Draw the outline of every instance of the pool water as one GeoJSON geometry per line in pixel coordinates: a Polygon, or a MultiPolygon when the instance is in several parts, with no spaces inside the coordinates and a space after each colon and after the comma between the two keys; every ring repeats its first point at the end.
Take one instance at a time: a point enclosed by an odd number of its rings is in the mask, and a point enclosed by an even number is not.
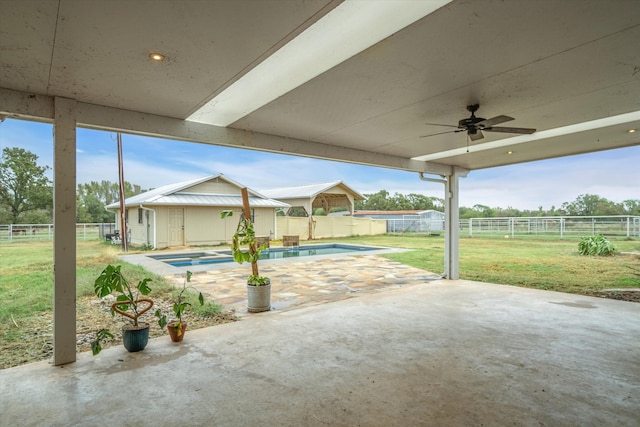
{"type": "MultiPolygon", "coordinates": [[[[375,247],[370,247],[333,244],[329,245],[319,245],[281,248],[272,248],[264,250],[260,255],[260,260],[265,260],[323,255],[362,252],[381,248],[375,247]]],[[[180,267],[194,265],[198,265],[231,262],[235,262],[232,257],[230,251],[218,251],[219,257],[208,256],[203,259],[194,255],[190,260],[183,259],[179,260],[162,260],[173,266],[180,267]]]]}

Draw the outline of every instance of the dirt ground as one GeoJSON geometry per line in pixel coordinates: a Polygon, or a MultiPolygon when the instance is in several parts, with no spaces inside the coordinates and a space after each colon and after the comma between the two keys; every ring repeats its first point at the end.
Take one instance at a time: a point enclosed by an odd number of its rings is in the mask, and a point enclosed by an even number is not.
{"type": "Polygon", "coordinates": [[[590,293],[589,296],[613,299],[624,301],[635,302],[640,303],[640,290],[632,291],[627,291],[609,290],[607,291],[603,291],[590,293]]]}
{"type": "MultiPolygon", "coordinates": [[[[30,332],[11,342],[3,342],[0,346],[0,369],[2,369],[43,360],[52,360],[53,350],[53,313],[46,313],[27,324],[19,320],[14,323],[2,326],[13,329],[17,325],[30,332]]],[[[78,298],[76,308],[77,318],[76,347],[77,352],[91,351],[91,342],[95,337],[96,332],[103,328],[107,328],[115,335],[115,339],[104,343],[101,347],[106,348],[116,345],[122,345],[121,327],[127,323],[119,314],[112,318],[110,311],[110,303],[93,297],[78,298]]],[[[187,312],[182,318],[188,322],[186,335],[191,330],[235,321],[237,318],[234,312],[224,312],[218,315],[206,318],[196,317],[187,312]]],[[[169,339],[166,329],[161,329],[152,313],[158,307],[170,318],[172,302],[154,299],[154,308],[142,316],[141,320],[150,324],[150,338],[165,336],[169,339]]]]}

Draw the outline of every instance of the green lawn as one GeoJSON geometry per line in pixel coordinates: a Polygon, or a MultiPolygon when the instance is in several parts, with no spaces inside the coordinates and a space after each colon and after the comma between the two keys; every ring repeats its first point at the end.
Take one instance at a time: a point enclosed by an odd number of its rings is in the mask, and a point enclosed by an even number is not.
{"type": "MultiPolygon", "coordinates": [[[[488,239],[463,237],[460,241],[460,278],[466,279],[573,293],[587,293],[607,288],[640,287],[640,256],[618,255],[611,257],[590,257],[580,256],[577,251],[577,241],[517,239],[488,239]]],[[[24,242],[22,243],[0,244],[0,299],[4,302],[0,307],[0,326],[2,339],[7,338],[7,325],[37,316],[43,312],[51,311],[53,290],[52,242],[24,242]]],[[[384,256],[396,261],[436,273],[442,273],[444,264],[444,239],[440,237],[408,236],[390,236],[384,235],[327,240],[412,249],[412,251],[384,256]]],[[[116,263],[119,248],[99,241],[79,241],[77,247],[77,277],[78,297],[92,295],[93,282],[107,263],[116,263]]],[[[149,273],[136,266],[121,263],[126,276],[136,282],[144,277],[153,277],[155,295],[171,292],[171,287],[160,277],[149,273]]],[[[621,251],[640,251],[640,241],[618,240],[613,243],[621,251]]]]}
{"type": "MultiPolygon", "coordinates": [[[[574,293],[586,293],[608,288],[619,288],[640,287],[640,256],[586,257],[578,254],[578,241],[519,239],[490,239],[462,237],[460,241],[460,259],[459,264],[460,278],[464,279],[574,293]]],[[[441,274],[444,269],[444,237],[406,236],[374,236],[372,237],[354,237],[336,240],[348,242],[413,249],[415,251],[384,256],[402,263],[441,274]]],[[[614,244],[620,252],[640,251],[640,240],[615,240],[614,244]]]]}
{"type": "MultiPolygon", "coordinates": [[[[53,246],[51,240],[41,242],[17,242],[6,244],[0,244],[0,265],[2,272],[0,276],[0,299],[4,302],[0,307],[0,325],[6,325],[35,316],[40,312],[52,311],[53,289],[53,246]]],[[[77,246],[77,296],[93,295],[93,282],[107,263],[117,263],[118,248],[100,241],[78,241],[77,246]]],[[[150,274],[138,266],[123,264],[123,271],[135,283],[144,277],[151,276],[154,280],[154,289],[158,295],[169,292],[173,289],[162,277],[150,274]]]]}

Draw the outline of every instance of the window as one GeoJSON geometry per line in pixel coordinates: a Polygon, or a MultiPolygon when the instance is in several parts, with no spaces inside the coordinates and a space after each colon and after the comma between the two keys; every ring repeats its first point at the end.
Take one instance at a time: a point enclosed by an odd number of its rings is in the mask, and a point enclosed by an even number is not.
{"type": "Polygon", "coordinates": [[[143,209],[138,209],[138,224],[143,224],[143,209]]]}

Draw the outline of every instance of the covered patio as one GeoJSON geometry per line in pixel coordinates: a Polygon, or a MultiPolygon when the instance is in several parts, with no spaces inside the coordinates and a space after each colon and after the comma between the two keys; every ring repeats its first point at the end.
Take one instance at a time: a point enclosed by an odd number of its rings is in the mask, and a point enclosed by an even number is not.
{"type": "Polygon", "coordinates": [[[264,314],[211,328],[190,331],[182,345],[174,345],[166,337],[152,340],[142,353],[128,353],[120,346],[106,349],[97,357],[81,353],[76,363],[58,367],[42,362],[0,371],[0,420],[3,425],[102,425],[108,422],[123,426],[155,425],[160,426],[260,425],[273,426],[467,426],[472,425],[565,426],[636,426],[640,421],[640,370],[637,365],[640,353],[635,337],[640,336],[640,304],[462,280],[439,280],[326,304],[264,314]]]}
{"type": "Polygon", "coordinates": [[[233,424],[309,425],[638,424],[639,391],[637,334],[637,304],[458,281],[458,184],[473,170],[638,145],[640,122],[640,2],[632,0],[499,1],[495,0],[371,1],[156,1],[0,0],[0,118],[50,122],[54,124],[54,368],[46,362],[2,371],[2,424],[91,424],[111,417],[99,399],[110,398],[123,425],[139,425],[155,417],[158,425],[174,424],[178,417],[187,417],[190,425],[233,424]],[[193,334],[181,348],[155,340],[143,354],[125,354],[113,348],[96,358],[75,354],[76,244],[75,239],[76,131],[79,127],[341,161],[414,172],[417,179],[442,184],[445,203],[445,280],[286,313],[273,313],[193,334]],[[145,396],[145,412],[136,412],[137,395],[145,396]],[[123,392],[134,374],[137,391],[123,392]],[[171,413],[176,398],[190,403],[171,413]],[[480,105],[475,115],[465,107],[480,105]]]}

